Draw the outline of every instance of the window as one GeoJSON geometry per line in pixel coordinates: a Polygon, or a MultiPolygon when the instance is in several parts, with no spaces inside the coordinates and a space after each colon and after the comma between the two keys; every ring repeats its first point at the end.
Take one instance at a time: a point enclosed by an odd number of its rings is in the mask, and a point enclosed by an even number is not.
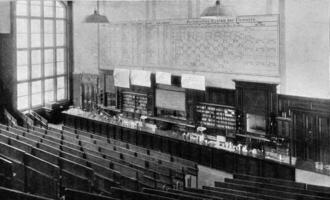
{"type": "Polygon", "coordinates": [[[67,62],[66,56],[67,52],[67,29],[66,5],[60,1],[46,0],[16,0],[16,30],[17,52],[17,109],[22,110],[40,107],[49,102],[67,100],[68,77],[67,62]]]}

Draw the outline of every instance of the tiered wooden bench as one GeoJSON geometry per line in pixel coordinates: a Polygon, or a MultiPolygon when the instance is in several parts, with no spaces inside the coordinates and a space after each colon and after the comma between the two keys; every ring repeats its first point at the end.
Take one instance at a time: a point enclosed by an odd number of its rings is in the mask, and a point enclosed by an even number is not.
{"type": "Polygon", "coordinates": [[[321,200],[330,199],[329,192],[329,187],[327,191],[325,187],[319,187],[322,189],[315,189],[311,187],[313,189],[308,189],[308,185],[301,183],[279,179],[260,177],[251,176],[247,175],[235,174],[234,179],[230,179],[226,178],[224,182],[215,182],[215,187],[203,186],[202,189],[186,188],[185,187],[185,191],[176,191],[177,193],[181,193],[188,192],[203,195],[213,196],[217,197],[218,196],[227,199],[253,199],[276,200],[298,199],[309,200],[316,199],[321,200]]]}
{"type": "MultiPolygon", "coordinates": [[[[147,155],[158,160],[167,161],[171,162],[172,163],[181,164],[186,167],[186,171],[188,171],[193,175],[197,175],[198,172],[197,163],[196,163],[192,161],[188,160],[165,153],[158,151],[149,149],[135,145],[117,140],[112,139],[113,143],[116,145],[126,149],[132,150],[132,151],[140,153],[142,155],[147,155]]],[[[106,140],[111,138],[109,138],[95,134],[91,133],[81,130],[75,129],[71,127],[63,126],[63,130],[72,133],[76,133],[80,135],[84,135],[88,137],[92,137],[101,141],[108,141],[106,140]]]]}
{"type": "MultiPolygon", "coordinates": [[[[126,154],[122,153],[103,147],[98,146],[95,141],[96,140],[92,141],[89,137],[79,136],[79,144],[75,144],[66,141],[63,134],[57,133],[53,131],[46,130],[42,129],[36,130],[29,130],[32,134],[36,135],[45,142],[50,142],[49,146],[57,145],[58,147],[67,148],[63,151],[70,151],[71,155],[75,153],[74,151],[84,150],[78,156],[97,157],[106,159],[127,165],[132,167],[140,171],[143,177],[144,178],[155,179],[159,180],[153,185],[148,185],[154,187],[162,187],[165,185],[172,187],[177,181],[181,181],[181,185],[184,178],[183,172],[180,172],[178,168],[175,173],[165,166],[163,166],[159,163],[151,162],[126,154]]],[[[65,136],[75,139],[76,135],[70,135],[66,134],[65,136]]]]}
{"type": "Polygon", "coordinates": [[[313,196],[315,198],[326,198],[330,199],[330,187],[319,186],[291,181],[281,179],[269,178],[253,176],[240,174],[234,174],[234,179],[225,179],[225,181],[229,183],[240,184],[245,184],[257,187],[264,188],[281,191],[284,192],[292,193],[296,193],[309,196],[313,196]]]}
{"type": "Polygon", "coordinates": [[[17,190],[9,189],[4,187],[0,187],[0,199],[3,200],[54,200],[52,199],[43,197],[36,195],[34,195],[22,192],[17,190]]]}
{"type": "MultiPolygon", "coordinates": [[[[0,176],[5,177],[9,180],[1,185],[23,191],[27,191],[33,194],[59,199],[60,194],[64,194],[68,191],[82,191],[89,193],[95,192],[107,196],[113,197],[112,191],[120,191],[122,186],[129,190],[131,194],[143,188],[160,188],[167,189],[184,184],[177,181],[183,182],[187,171],[193,172],[197,174],[197,165],[193,164],[187,166],[180,162],[175,162],[172,156],[167,156],[157,157],[155,152],[151,155],[150,150],[140,149],[141,151],[135,151],[129,146],[121,144],[116,141],[86,133],[73,133],[69,131],[52,130],[33,127],[28,129],[21,127],[11,127],[4,125],[0,125],[0,163],[3,167],[0,171],[0,176]],[[15,174],[15,177],[10,177],[11,174],[15,174]]],[[[138,192],[137,195],[152,197],[151,199],[164,199],[161,195],[148,194],[145,192],[138,192]]]]}

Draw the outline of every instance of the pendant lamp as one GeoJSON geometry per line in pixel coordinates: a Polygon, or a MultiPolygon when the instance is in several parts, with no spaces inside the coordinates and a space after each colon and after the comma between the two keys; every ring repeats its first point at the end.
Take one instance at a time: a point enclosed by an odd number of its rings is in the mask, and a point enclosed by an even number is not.
{"type": "Polygon", "coordinates": [[[99,1],[97,1],[97,8],[98,9],[94,10],[94,13],[86,17],[85,20],[86,23],[109,23],[109,21],[105,15],[100,15],[99,12],[99,1]]]}
{"type": "Polygon", "coordinates": [[[213,18],[227,16],[234,16],[234,12],[230,8],[226,6],[222,6],[220,2],[220,0],[217,0],[214,6],[209,7],[204,10],[201,15],[201,18],[213,18]]]}

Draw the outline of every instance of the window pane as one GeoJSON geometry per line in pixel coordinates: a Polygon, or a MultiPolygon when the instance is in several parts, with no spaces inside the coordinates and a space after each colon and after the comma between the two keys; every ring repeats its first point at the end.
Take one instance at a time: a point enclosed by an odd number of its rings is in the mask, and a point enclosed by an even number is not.
{"type": "Polygon", "coordinates": [[[17,33],[27,33],[28,31],[28,20],[26,19],[19,19],[19,17],[16,21],[16,29],[17,33]]]}
{"type": "Polygon", "coordinates": [[[24,65],[24,66],[28,64],[28,58],[27,51],[17,51],[17,65],[20,66],[24,65]]]}
{"type": "Polygon", "coordinates": [[[49,91],[45,92],[45,103],[48,103],[54,101],[54,91],[49,91]]]}
{"type": "Polygon", "coordinates": [[[32,20],[31,21],[31,33],[36,33],[40,34],[41,32],[41,21],[39,20],[34,19],[32,20]]]}
{"type": "Polygon", "coordinates": [[[38,81],[33,81],[32,84],[32,94],[39,93],[41,92],[41,81],[40,80],[38,81]]]}
{"type": "Polygon", "coordinates": [[[16,6],[16,15],[21,16],[26,16],[27,14],[27,1],[17,1],[16,6]]]}
{"type": "Polygon", "coordinates": [[[45,91],[55,90],[54,89],[54,79],[45,79],[45,91]]]}
{"type": "Polygon", "coordinates": [[[65,35],[63,34],[56,34],[56,45],[59,46],[64,46],[65,43],[64,38],[65,35]]]}
{"type": "Polygon", "coordinates": [[[17,84],[17,94],[18,98],[20,96],[24,96],[28,95],[28,84],[26,81],[25,83],[21,83],[17,84]]]}
{"type": "Polygon", "coordinates": [[[65,71],[64,62],[57,62],[57,75],[61,75],[65,73],[65,71]]]}
{"type": "Polygon", "coordinates": [[[54,74],[54,63],[46,63],[44,66],[44,72],[46,77],[53,76],[54,74]]]}
{"type": "Polygon", "coordinates": [[[32,50],[31,57],[31,63],[34,64],[40,64],[41,62],[41,50],[32,50]]]}
{"type": "Polygon", "coordinates": [[[41,4],[39,0],[32,0],[31,3],[31,10],[30,8],[31,12],[31,16],[41,16],[41,8],[40,4],[41,4]]]}
{"type": "Polygon", "coordinates": [[[31,34],[31,47],[40,47],[41,45],[41,35],[39,34],[31,34]]]}
{"type": "Polygon", "coordinates": [[[41,93],[35,93],[37,94],[32,94],[32,99],[31,100],[32,106],[36,106],[41,105],[41,99],[42,101],[41,96],[42,96],[41,93]]]}
{"type": "Polygon", "coordinates": [[[21,67],[17,67],[17,79],[18,81],[27,80],[28,78],[28,67],[26,66],[19,66],[21,67]]]}
{"type": "Polygon", "coordinates": [[[53,47],[54,45],[54,35],[52,34],[46,34],[45,33],[44,38],[45,47],[53,47]]]}
{"type": "Polygon", "coordinates": [[[52,20],[44,20],[44,32],[47,33],[54,33],[54,21],[52,20]]]}
{"type": "Polygon", "coordinates": [[[56,2],[56,17],[59,18],[65,18],[65,10],[63,4],[62,4],[58,2],[56,2]]]}
{"type": "Polygon", "coordinates": [[[65,97],[65,90],[63,89],[58,89],[57,92],[57,100],[63,100],[65,97]]]}
{"type": "Polygon", "coordinates": [[[17,100],[17,109],[21,110],[22,109],[27,109],[28,107],[28,96],[24,96],[22,97],[18,97],[17,100]]]}
{"type": "Polygon", "coordinates": [[[63,20],[57,20],[56,23],[56,33],[59,34],[64,34],[65,30],[65,21],[63,20]]]}
{"type": "Polygon", "coordinates": [[[54,10],[53,5],[54,7],[54,1],[44,1],[44,16],[47,17],[54,17],[54,10]]]}
{"type": "Polygon", "coordinates": [[[54,52],[53,54],[54,50],[52,49],[48,49],[44,51],[44,72],[45,76],[50,76],[54,75],[54,52]]]}
{"type": "Polygon", "coordinates": [[[64,49],[62,48],[58,48],[57,50],[56,61],[64,61],[64,49]]]}
{"type": "Polygon", "coordinates": [[[54,62],[54,55],[53,51],[54,53],[53,49],[48,49],[44,51],[45,56],[44,54],[45,59],[44,57],[45,63],[50,63],[54,62]]]}
{"type": "Polygon", "coordinates": [[[41,65],[39,64],[35,65],[32,65],[31,70],[31,77],[34,78],[40,78],[41,76],[41,65]]]}
{"type": "Polygon", "coordinates": [[[27,36],[27,34],[17,34],[17,48],[27,48],[28,41],[27,36]]]}
{"type": "Polygon", "coordinates": [[[64,88],[65,84],[64,77],[58,77],[57,80],[57,89],[64,88]]]}

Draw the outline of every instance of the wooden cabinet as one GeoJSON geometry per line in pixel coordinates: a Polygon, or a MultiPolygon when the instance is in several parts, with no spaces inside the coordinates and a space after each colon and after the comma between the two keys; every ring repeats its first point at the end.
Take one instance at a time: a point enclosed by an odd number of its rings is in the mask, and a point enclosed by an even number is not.
{"type": "Polygon", "coordinates": [[[276,84],[260,83],[241,81],[235,81],[236,85],[236,98],[235,102],[237,111],[237,129],[240,134],[245,134],[250,132],[250,126],[252,127],[251,123],[247,119],[251,118],[255,118],[256,124],[256,133],[269,135],[275,133],[275,125],[276,121],[275,118],[277,114],[277,101],[276,84]]]}
{"type": "Polygon", "coordinates": [[[277,136],[279,137],[286,138],[290,139],[291,137],[292,121],[290,118],[277,117],[276,119],[277,129],[277,136]]]}
{"type": "Polygon", "coordinates": [[[99,85],[98,92],[99,104],[100,104],[106,107],[116,107],[117,105],[117,94],[116,89],[114,85],[113,70],[100,70],[99,75],[99,85]]]}
{"type": "Polygon", "coordinates": [[[293,143],[295,156],[303,160],[317,161],[321,161],[325,163],[330,162],[330,140],[329,127],[330,115],[319,113],[307,111],[292,109],[293,127],[293,143]]]}

